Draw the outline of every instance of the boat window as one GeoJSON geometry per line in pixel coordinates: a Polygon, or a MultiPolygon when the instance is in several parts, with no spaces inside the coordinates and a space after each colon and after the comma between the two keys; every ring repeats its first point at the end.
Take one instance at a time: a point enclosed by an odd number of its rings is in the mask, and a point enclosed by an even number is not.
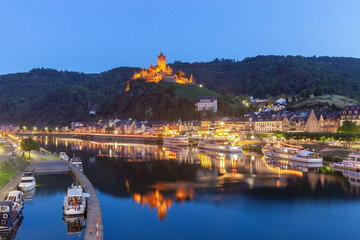
{"type": "Polygon", "coordinates": [[[29,180],[21,180],[21,183],[30,183],[34,181],[31,179],[29,180]]]}
{"type": "Polygon", "coordinates": [[[28,176],[32,177],[33,175],[33,173],[25,173],[24,176],[26,177],[30,177],[28,176]]]}
{"type": "Polygon", "coordinates": [[[0,212],[10,212],[10,207],[7,205],[0,205],[0,212]]]}

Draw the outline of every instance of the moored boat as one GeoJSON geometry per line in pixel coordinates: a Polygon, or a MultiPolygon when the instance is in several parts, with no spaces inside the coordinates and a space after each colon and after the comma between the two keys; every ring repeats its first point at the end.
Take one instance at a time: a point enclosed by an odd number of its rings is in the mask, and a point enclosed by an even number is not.
{"type": "Polygon", "coordinates": [[[90,196],[90,194],[86,193],[83,192],[83,187],[77,184],[72,184],[71,188],[68,188],[67,193],[66,197],[65,195],[63,206],[64,210],[64,215],[67,216],[73,216],[82,215],[85,213],[86,207],[86,198],[90,196]]]}
{"type": "Polygon", "coordinates": [[[70,160],[69,159],[68,155],[64,152],[60,152],[59,155],[60,159],[66,161],[70,160]]]}
{"type": "Polygon", "coordinates": [[[16,190],[12,190],[14,191],[10,191],[7,196],[6,201],[10,201],[20,205],[21,206],[20,210],[23,206],[24,202],[23,192],[16,190]]]}
{"type": "Polygon", "coordinates": [[[83,171],[83,167],[81,158],[76,156],[75,157],[75,153],[72,158],[69,159],[69,163],[74,166],[78,168],[81,171],[83,171]]]}
{"type": "Polygon", "coordinates": [[[34,172],[25,172],[22,178],[21,179],[21,183],[20,181],[19,188],[23,191],[31,191],[36,185],[36,181],[34,176],[34,172]]]}
{"type": "Polygon", "coordinates": [[[345,158],[344,158],[342,162],[334,163],[332,164],[334,168],[345,169],[359,172],[360,170],[360,153],[351,153],[345,158]]]}
{"type": "Polygon", "coordinates": [[[306,150],[301,146],[284,143],[279,142],[277,143],[268,143],[262,150],[263,153],[267,156],[273,157],[276,158],[286,159],[296,161],[310,163],[319,163],[323,162],[323,159],[317,154],[313,152],[306,150]]]}
{"type": "Polygon", "coordinates": [[[167,146],[187,147],[189,144],[189,140],[187,136],[183,135],[180,135],[176,136],[168,136],[163,138],[163,144],[167,146]]]}
{"type": "Polygon", "coordinates": [[[198,143],[198,147],[202,149],[211,150],[216,152],[233,153],[238,153],[242,152],[242,146],[240,145],[238,145],[226,140],[211,140],[207,141],[203,141],[198,143]]]}
{"type": "Polygon", "coordinates": [[[0,204],[0,232],[3,233],[7,233],[12,231],[17,224],[21,219],[21,212],[23,205],[19,203],[21,202],[15,201],[1,201],[0,204]]]}

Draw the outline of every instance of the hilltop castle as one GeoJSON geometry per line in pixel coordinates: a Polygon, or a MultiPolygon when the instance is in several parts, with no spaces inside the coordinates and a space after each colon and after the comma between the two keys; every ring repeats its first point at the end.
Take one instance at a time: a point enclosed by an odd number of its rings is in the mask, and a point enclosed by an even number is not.
{"type": "MultiPolygon", "coordinates": [[[[142,70],[138,72],[135,72],[131,79],[132,80],[141,78],[146,80],[146,82],[154,82],[156,83],[162,81],[179,83],[180,84],[189,84],[193,83],[193,77],[191,74],[190,78],[186,78],[184,72],[180,71],[176,72],[178,73],[173,74],[173,70],[169,67],[171,66],[166,65],[166,56],[164,56],[162,52],[161,52],[159,56],[157,56],[157,65],[155,66],[149,65],[151,66],[147,69],[142,68],[142,70]]],[[[130,81],[128,81],[128,84],[126,90],[129,90],[130,86],[129,85],[130,81]]]]}

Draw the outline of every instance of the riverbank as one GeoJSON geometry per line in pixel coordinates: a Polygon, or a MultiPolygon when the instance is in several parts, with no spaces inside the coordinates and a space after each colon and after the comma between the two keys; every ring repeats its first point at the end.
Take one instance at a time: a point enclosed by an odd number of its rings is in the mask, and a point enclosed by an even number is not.
{"type": "Polygon", "coordinates": [[[0,191],[0,196],[2,200],[6,198],[7,194],[12,190],[16,189],[20,181],[24,171],[33,171],[37,175],[56,174],[71,173],[74,179],[78,181],[84,188],[84,191],[90,193],[90,196],[87,200],[88,207],[87,218],[87,224],[85,232],[85,240],[99,239],[103,239],[103,224],[100,204],[97,195],[93,186],[86,176],[75,167],[62,160],[59,160],[59,157],[44,149],[40,149],[40,152],[31,152],[31,160],[27,160],[23,158],[28,164],[22,164],[18,171],[11,170],[7,164],[6,167],[0,169],[0,171],[3,170],[5,174],[0,174],[0,182],[3,178],[3,184],[0,191]]]}

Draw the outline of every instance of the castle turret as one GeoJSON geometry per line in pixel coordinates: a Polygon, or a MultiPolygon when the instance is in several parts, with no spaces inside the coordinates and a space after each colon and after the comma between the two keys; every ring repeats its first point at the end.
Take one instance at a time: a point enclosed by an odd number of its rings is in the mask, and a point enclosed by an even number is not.
{"type": "Polygon", "coordinates": [[[166,70],[166,56],[164,56],[162,52],[161,52],[159,56],[157,58],[157,67],[161,70],[165,72],[166,70]]]}

